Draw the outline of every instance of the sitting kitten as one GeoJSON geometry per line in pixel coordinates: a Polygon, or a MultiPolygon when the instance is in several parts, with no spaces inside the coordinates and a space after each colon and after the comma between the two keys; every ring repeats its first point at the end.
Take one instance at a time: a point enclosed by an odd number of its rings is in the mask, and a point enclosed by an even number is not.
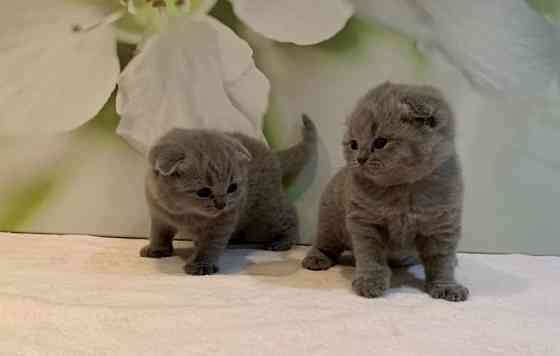
{"type": "Polygon", "coordinates": [[[432,297],[455,301],[464,301],[468,296],[468,289],[455,281],[456,249],[461,234],[462,182],[460,167],[454,144],[455,130],[454,118],[448,104],[437,89],[426,86],[399,85],[387,82],[373,89],[360,101],[348,120],[344,141],[344,154],[347,164],[332,179],[323,194],[320,205],[318,235],[314,245],[301,264],[309,270],[325,270],[332,266],[344,250],[353,250],[356,266],[352,284],[356,293],[365,297],[380,297],[390,285],[390,262],[406,261],[406,256],[420,257],[426,271],[426,290],[432,297]]]}
{"type": "Polygon", "coordinates": [[[301,168],[315,149],[316,143],[316,130],[314,124],[304,115],[303,141],[287,150],[274,153],[261,142],[238,133],[221,133],[216,131],[175,129],[158,140],[149,153],[150,168],[146,181],[146,194],[151,216],[150,243],[139,252],[142,257],[160,257],[171,256],[173,251],[172,241],[175,234],[180,233],[191,237],[195,246],[195,251],[184,268],[186,273],[194,275],[205,275],[217,272],[217,262],[230,239],[240,239],[247,242],[262,243],[269,249],[278,251],[289,249],[298,236],[298,222],[296,213],[282,189],[282,176],[294,174],[301,168]]]}

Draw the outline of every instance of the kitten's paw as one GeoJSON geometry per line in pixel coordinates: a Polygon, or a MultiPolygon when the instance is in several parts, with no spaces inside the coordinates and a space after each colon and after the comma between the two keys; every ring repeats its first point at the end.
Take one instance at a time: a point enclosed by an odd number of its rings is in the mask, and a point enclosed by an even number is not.
{"type": "Polygon", "coordinates": [[[264,248],[265,250],[276,251],[285,251],[290,250],[294,242],[290,239],[283,239],[281,240],[277,240],[265,245],[264,248]]]}
{"type": "Polygon", "coordinates": [[[217,266],[213,264],[204,262],[190,262],[192,263],[187,263],[184,267],[185,274],[186,273],[192,275],[208,275],[215,274],[218,270],[217,266]]]}
{"type": "Polygon", "coordinates": [[[333,260],[327,256],[323,254],[310,254],[304,258],[302,262],[302,266],[306,269],[316,271],[323,270],[327,270],[335,264],[333,260]]]}
{"type": "Polygon", "coordinates": [[[379,275],[381,276],[360,276],[355,278],[352,282],[352,287],[355,292],[359,295],[363,297],[370,298],[374,298],[382,296],[388,287],[388,280],[385,276],[379,275]]]}
{"type": "Polygon", "coordinates": [[[439,283],[428,283],[426,286],[426,290],[428,294],[432,297],[438,299],[444,299],[450,301],[457,302],[464,301],[468,298],[469,294],[469,290],[465,287],[457,283],[439,283]]]}
{"type": "Polygon", "coordinates": [[[173,248],[162,248],[160,247],[156,248],[150,245],[145,245],[140,251],[140,256],[143,257],[156,258],[167,257],[172,256],[173,252],[173,248]]]}

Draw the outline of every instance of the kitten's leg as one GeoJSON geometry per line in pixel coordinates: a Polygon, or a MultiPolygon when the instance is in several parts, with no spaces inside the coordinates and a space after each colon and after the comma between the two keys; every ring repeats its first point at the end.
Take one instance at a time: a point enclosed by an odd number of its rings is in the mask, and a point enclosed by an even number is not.
{"type": "Polygon", "coordinates": [[[387,248],[383,242],[381,234],[378,228],[369,226],[367,227],[352,222],[348,222],[349,231],[351,235],[353,251],[356,264],[352,285],[355,292],[361,296],[371,298],[382,296],[390,284],[391,271],[387,264],[387,248]]]}
{"type": "Polygon", "coordinates": [[[278,206],[274,214],[269,218],[270,220],[268,224],[270,227],[270,234],[275,239],[269,243],[265,244],[265,249],[276,251],[284,251],[289,250],[292,246],[299,238],[299,221],[294,207],[286,200],[279,206],[278,206]]]}
{"type": "Polygon", "coordinates": [[[173,253],[173,246],[172,242],[174,235],[176,232],[173,228],[153,217],[151,218],[150,237],[150,242],[140,250],[140,256],[145,257],[159,258],[164,257],[170,257],[173,253]]]}
{"type": "Polygon", "coordinates": [[[228,243],[230,236],[229,232],[228,234],[220,234],[212,236],[205,236],[194,240],[195,250],[189,261],[184,267],[184,271],[188,274],[195,275],[207,275],[216,273],[218,270],[217,263],[224,251],[228,243]]]}
{"type": "Polygon", "coordinates": [[[289,250],[293,244],[299,237],[299,229],[297,213],[282,191],[270,193],[266,201],[260,201],[260,205],[258,211],[251,212],[253,215],[248,226],[243,229],[245,242],[261,244],[264,249],[275,251],[282,251],[289,250]]]}
{"type": "Polygon", "coordinates": [[[298,239],[299,233],[297,227],[291,228],[287,231],[284,231],[279,239],[264,245],[265,249],[272,251],[285,251],[290,250],[294,243],[298,239]]]}
{"type": "Polygon", "coordinates": [[[425,269],[426,279],[426,291],[434,298],[444,299],[450,301],[463,301],[467,299],[470,291],[455,280],[454,273],[457,261],[456,256],[456,248],[458,241],[459,229],[455,229],[445,233],[440,233],[429,236],[419,236],[417,239],[417,247],[425,269]]]}
{"type": "MultiPolygon", "coordinates": [[[[307,269],[315,271],[326,270],[335,265],[338,258],[342,252],[338,252],[338,248],[335,253],[335,249],[329,246],[328,248],[322,247],[318,244],[313,246],[308,252],[306,256],[302,261],[302,266],[307,269]]],[[[341,248],[340,251],[344,251],[341,248]]]]}
{"type": "Polygon", "coordinates": [[[327,208],[321,208],[319,215],[319,220],[317,236],[312,247],[302,262],[303,267],[310,270],[325,270],[335,265],[339,257],[346,248],[345,243],[341,240],[340,229],[335,226],[336,220],[333,220],[324,210],[327,208]]]}

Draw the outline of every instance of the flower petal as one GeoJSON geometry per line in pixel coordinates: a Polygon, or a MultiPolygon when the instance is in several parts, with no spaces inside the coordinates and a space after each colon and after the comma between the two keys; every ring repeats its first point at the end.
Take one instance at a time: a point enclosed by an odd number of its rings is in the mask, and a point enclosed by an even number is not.
{"type": "Polygon", "coordinates": [[[240,38],[229,28],[218,21],[211,17],[206,17],[205,21],[212,25],[216,30],[218,35],[218,43],[220,50],[220,56],[226,91],[233,105],[247,117],[251,120],[257,129],[261,132],[263,118],[268,106],[268,98],[270,91],[270,84],[268,80],[260,70],[256,67],[252,57],[254,52],[245,41],[240,38]]]}
{"type": "Polygon", "coordinates": [[[185,16],[171,19],[169,27],[161,33],[147,41],[140,54],[131,61],[121,76],[117,100],[117,110],[122,116],[117,132],[122,136],[134,147],[142,153],[146,153],[155,140],[173,128],[212,129],[240,132],[264,140],[264,136],[257,126],[236,107],[229,98],[226,87],[228,78],[222,64],[219,35],[214,26],[207,21],[194,21],[185,16]]]}
{"type": "Polygon", "coordinates": [[[245,73],[236,80],[231,82],[227,82],[225,87],[228,95],[233,105],[247,117],[251,120],[253,124],[260,133],[263,129],[263,119],[268,107],[268,99],[270,91],[270,83],[264,74],[253,64],[245,73]]]}
{"type": "Polygon", "coordinates": [[[343,28],[353,12],[353,8],[348,0],[290,0],[274,1],[252,0],[230,0],[237,16],[255,31],[268,38],[282,42],[291,42],[301,45],[315,44],[330,38],[343,28]]]}
{"type": "Polygon", "coordinates": [[[461,0],[438,1],[434,0],[398,0],[391,7],[386,6],[387,2],[382,0],[355,0],[358,16],[373,17],[390,26],[422,41],[421,45],[429,51],[441,52],[468,77],[470,81],[480,88],[490,89],[504,95],[528,96],[539,95],[550,88],[552,82],[558,80],[560,69],[560,38],[557,30],[541,16],[531,9],[525,1],[521,0],[502,1],[498,0],[473,0],[468,2],[461,0]]]}
{"type": "Polygon", "coordinates": [[[88,32],[77,32],[72,29],[77,25],[88,25],[99,22],[119,5],[113,1],[75,2],[51,0],[32,1],[16,1],[4,7],[0,13],[0,92],[0,132],[4,135],[10,135],[28,133],[46,133],[70,130],[82,124],[94,116],[107,100],[115,86],[119,72],[119,66],[113,33],[110,26],[100,27],[88,32]]]}

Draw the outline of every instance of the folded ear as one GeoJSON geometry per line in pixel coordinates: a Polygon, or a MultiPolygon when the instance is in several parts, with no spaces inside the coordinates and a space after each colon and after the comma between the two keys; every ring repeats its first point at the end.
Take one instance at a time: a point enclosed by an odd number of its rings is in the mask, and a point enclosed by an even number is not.
{"type": "Polygon", "coordinates": [[[153,147],[149,154],[149,159],[150,163],[156,174],[160,174],[164,176],[169,176],[176,172],[178,166],[185,161],[185,155],[183,151],[177,145],[169,144],[161,144],[153,147]]]}
{"type": "Polygon", "coordinates": [[[408,93],[401,100],[403,105],[405,105],[408,114],[402,120],[417,127],[423,127],[431,129],[437,129],[446,125],[451,118],[451,112],[447,103],[443,98],[439,91],[430,87],[425,87],[423,91],[408,93]]]}
{"type": "Polygon", "coordinates": [[[249,162],[252,160],[252,156],[250,152],[248,150],[240,141],[235,138],[228,135],[226,135],[226,139],[231,145],[234,151],[236,156],[240,161],[245,162],[249,162]]]}

